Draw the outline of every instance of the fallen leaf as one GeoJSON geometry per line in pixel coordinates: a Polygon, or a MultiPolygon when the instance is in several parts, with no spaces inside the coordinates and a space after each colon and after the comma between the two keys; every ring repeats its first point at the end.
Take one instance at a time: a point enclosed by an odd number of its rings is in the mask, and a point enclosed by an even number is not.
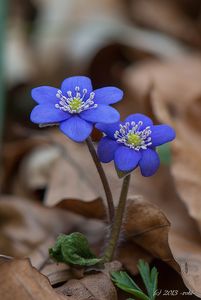
{"type": "Polygon", "coordinates": [[[188,15],[189,9],[184,10],[184,2],[163,0],[164,1],[156,0],[140,0],[131,2],[130,13],[135,22],[146,27],[155,29],[166,34],[174,36],[179,39],[193,45],[200,47],[201,41],[199,31],[195,19],[188,15]]]}
{"type": "Polygon", "coordinates": [[[49,283],[48,279],[43,275],[39,273],[36,269],[32,267],[28,259],[21,260],[15,259],[1,264],[1,268],[0,273],[1,273],[0,280],[0,298],[7,300],[14,300],[12,299],[20,300],[32,300],[34,299],[39,300],[43,300],[47,299],[52,300],[63,300],[68,299],[75,300],[77,299],[73,297],[69,297],[57,294],[54,290],[49,283]]]}
{"type": "Polygon", "coordinates": [[[2,158],[4,170],[1,186],[2,192],[7,193],[13,192],[13,185],[14,185],[13,181],[15,181],[15,176],[17,172],[19,166],[23,158],[34,148],[45,142],[39,138],[33,138],[31,139],[25,138],[23,139],[5,143],[2,150],[2,158]],[[15,151],[12,150],[15,149],[15,151]]]}
{"type": "MultiPolygon", "coordinates": [[[[201,274],[201,239],[200,234],[194,221],[189,216],[188,212],[180,200],[174,188],[174,184],[168,169],[167,167],[161,167],[157,175],[149,179],[139,180],[140,178],[136,176],[135,180],[138,181],[134,187],[137,194],[142,194],[145,200],[148,200],[152,202],[162,211],[171,223],[170,232],[169,230],[168,238],[164,236],[162,240],[156,240],[154,244],[151,242],[146,245],[152,251],[157,251],[158,245],[166,239],[168,242],[166,251],[171,250],[172,255],[177,263],[180,265],[181,270],[181,274],[186,285],[195,294],[200,297],[201,293],[200,286],[201,280],[201,276],[197,276],[198,273],[201,274]],[[188,275],[184,271],[184,266],[189,264],[188,275]],[[195,260],[197,271],[193,268],[194,262],[195,260]],[[152,249],[155,244],[156,248],[152,249]]],[[[171,259],[170,264],[171,266],[171,259]]]]}
{"type": "Polygon", "coordinates": [[[200,244],[196,241],[186,239],[186,234],[181,234],[173,227],[170,232],[170,223],[158,206],[146,201],[141,197],[137,197],[134,199],[130,200],[128,204],[124,228],[127,239],[133,241],[141,247],[151,253],[154,257],[159,258],[166,262],[176,270],[179,272],[181,268],[181,273],[183,279],[188,288],[196,295],[200,298],[201,294],[200,284],[201,278],[200,274],[201,266],[200,244]],[[180,269],[179,269],[177,264],[175,264],[175,260],[179,263],[180,269]]]}
{"type": "Polygon", "coordinates": [[[55,285],[60,284],[69,280],[73,278],[72,270],[71,269],[68,265],[60,263],[46,263],[42,269],[40,269],[40,272],[47,277],[50,282],[51,286],[55,285]]]}
{"type": "Polygon", "coordinates": [[[127,96],[126,101],[123,102],[127,109],[127,115],[137,110],[156,117],[160,120],[160,111],[158,108],[158,112],[155,116],[155,111],[153,112],[153,108],[150,102],[150,97],[146,97],[149,93],[151,88],[157,91],[160,97],[159,102],[161,107],[164,102],[168,111],[172,118],[182,114],[185,110],[185,106],[191,103],[191,101],[200,97],[201,88],[199,83],[201,76],[201,57],[198,55],[180,55],[172,59],[167,59],[158,61],[156,60],[149,60],[136,66],[132,66],[125,71],[123,79],[124,86],[127,91],[127,96]]]}
{"type": "Polygon", "coordinates": [[[46,208],[39,204],[35,203],[12,196],[1,196],[0,205],[0,220],[1,218],[0,230],[1,234],[0,239],[0,252],[7,255],[20,258],[26,256],[30,256],[34,266],[40,267],[48,258],[48,248],[54,244],[57,235],[62,232],[70,232],[79,222],[79,218],[59,209],[52,209],[46,208]]]}
{"type": "Polygon", "coordinates": [[[168,235],[170,227],[170,223],[162,212],[158,207],[139,196],[133,199],[128,200],[124,228],[127,239],[132,240],[141,247],[151,253],[154,257],[159,258],[166,262],[170,263],[172,265],[176,268],[177,267],[168,244],[168,235]]]}
{"type": "Polygon", "coordinates": [[[62,141],[62,144],[65,148],[65,152],[64,154],[55,165],[54,170],[51,174],[49,183],[49,187],[46,194],[45,201],[46,204],[51,206],[55,205],[62,200],[66,199],[68,196],[68,199],[74,199],[83,200],[87,202],[90,202],[95,199],[99,198],[99,192],[102,187],[98,175],[94,171],[92,176],[87,170],[94,169],[93,162],[87,149],[84,144],[77,144],[70,141],[64,137],[60,136],[60,140],[62,141]],[[79,154],[73,155],[74,153],[78,153],[78,151],[83,154],[80,156],[79,154]]]}
{"type": "Polygon", "coordinates": [[[56,207],[70,211],[74,213],[79,214],[87,218],[104,219],[106,216],[106,209],[101,198],[98,198],[98,199],[87,202],[81,201],[83,200],[67,199],[61,200],[56,206],[56,207]]]}
{"type": "Polygon", "coordinates": [[[79,280],[75,280],[75,279],[69,281],[65,284],[57,289],[58,292],[60,292],[65,295],[68,296],[72,297],[73,296],[77,299],[83,300],[86,299],[90,299],[90,298],[98,300],[117,300],[117,293],[115,288],[110,278],[110,272],[116,270],[116,271],[121,269],[121,264],[118,262],[113,262],[109,264],[106,264],[105,269],[104,269],[100,272],[96,274],[88,275],[83,278],[79,280]]]}
{"type": "Polygon", "coordinates": [[[126,240],[122,234],[121,239],[118,248],[116,255],[116,259],[121,262],[124,268],[129,272],[134,275],[135,275],[139,272],[137,268],[137,262],[141,259],[146,260],[144,261],[151,262],[153,258],[153,257],[150,253],[140,246],[136,244],[129,240],[124,241],[126,240]]]}
{"type": "Polygon", "coordinates": [[[201,207],[200,199],[201,185],[200,181],[201,175],[201,154],[199,150],[201,145],[200,140],[199,134],[196,139],[194,144],[189,142],[192,137],[192,135],[190,139],[186,136],[186,138],[177,141],[177,145],[174,146],[173,151],[172,173],[174,178],[176,187],[179,195],[184,202],[189,212],[190,216],[196,220],[201,231],[201,215],[200,211],[201,207]]]}

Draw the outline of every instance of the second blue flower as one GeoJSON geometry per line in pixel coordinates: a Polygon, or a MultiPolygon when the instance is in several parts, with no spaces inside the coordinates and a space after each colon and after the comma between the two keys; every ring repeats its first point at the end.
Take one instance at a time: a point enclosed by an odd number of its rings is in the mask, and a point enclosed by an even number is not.
{"type": "Polygon", "coordinates": [[[167,125],[154,125],[150,118],[142,114],[135,114],[128,116],[124,122],[117,122],[113,124],[98,124],[95,126],[105,134],[105,135],[100,141],[98,145],[98,155],[101,162],[107,163],[113,160],[117,169],[125,173],[130,172],[139,166],[143,176],[152,176],[157,170],[160,164],[160,160],[155,148],[158,146],[173,140],[175,137],[175,132],[173,128],[167,125]]]}

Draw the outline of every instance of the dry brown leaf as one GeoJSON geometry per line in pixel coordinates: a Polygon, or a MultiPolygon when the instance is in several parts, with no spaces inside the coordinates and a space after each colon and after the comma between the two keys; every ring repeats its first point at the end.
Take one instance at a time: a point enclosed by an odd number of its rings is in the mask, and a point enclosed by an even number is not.
{"type": "Polygon", "coordinates": [[[149,252],[155,257],[159,258],[166,262],[179,272],[178,265],[174,262],[177,261],[181,269],[181,274],[184,281],[187,286],[193,293],[199,297],[201,296],[200,282],[201,278],[200,274],[201,268],[201,263],[200,244],[195,239],[190,241],[185,236],[190,233],[191,228],[188,228],[188,232],[181,233],[178,228],[172,228],[169,234],[170,224],[169,222],[159,207],[145,200],[141,197],[137,197],[129,201],[127,211],[124,228],[125,228],[125,234],[127,238],[149,252]]]}
{"type": "Polygon", "coordinates": [[[58,162],[55,164],[54,171],[51,175],[49,186],[45,199],[45,203],[52,206],[65,199],[75,199],[87,201],[91,201],[98,198],[102,187],[97,174],[94,171],[92,177],[88,170],[94,169],[92,160],[89,153],[84,144],[77,144],[70,141],[64,137],[60,136],[60,137],[65,148],[65,156],[60,158],[58,162]]]}
{"type": "Polygon", "coordinates": [[[12,191],[13,187],[13,181],[17,172],[16,171],[24,156],[28,155],[28,153],[32,151],[32,149],[44,143],[44,141],[39,138],[35,138],[29,139],[26,138],[24,139],[5,143],[3,148],[2,151],[2,158],[4,170],[1,188],[3,192],[7,193],[12,191]],[[15,151],[12,150],[15,149],[15,151]]]}
{"type": "MultiPolygon", "coordinates": [[[[177,191],[180,197],[185,204],[191,217],[197,222],[197,223],[201,231],[201,216],[200,212],[201,208],[200,199],[201,185],[200,181],[201,175],[201,156],[199,150],[201,146],[200,139],[201,136],[199,126],[196,126],[199,122],[200,117],[198,117],[199,113],[199,105],[190,99],[189,100],[189,104],[183,106],[183,112],[172,117],[168,110],[166,103],[162,104],[164,114],[160,115],[156,113],[157,117],[162,121],[168,118],[171,124],[175,127],[177,134],[177,138],[175,142],[172,146],[172,162],[171,169],[177,191]],[[192,114],[194,117],[192,120],[192,114]]],[[[199,288],[200,284],[200,254],[199,244],[194,245],[194,256],[192,257],[189,250],[189,246],[184,237],[178,235],[176,240],[174,236],[173,238],[174,245],[182,245],[183,252],[186,257],[186,260],[181,260],[180,264],[182,268],[183,277],[185,282],[188,281],[189,286],[193,291],[199,288]]],[[[156,92],[153,96],[153,109],[158,112],[156,108],[159,100],[159,96],[156,92]]],[[[201,290],[199,289],[198,297],[201,295],[201,290]]],[[[173,108],[174,104],[172,104],[173,108]]],[[[200,242],[201,244],[201,237],[200,242]]]]}
{"type": "Polygon", "coordinates": [[[73,278],[71,269],[70,268],[68,265],[61,263],[48,263],[50,264],[45,264],[45,266],[39,271],[48,278],[52,286],[58,284],[65,282],[72,278],[73,278]]]}
{"type": "Polygon", "coordinates": [[[39,273],[36,269],[32,267],[28,259],[21,260],[15,259],[1,264],[0,277],[0,298],[6,300],[14,300],[12,299],[21,300],[47,300],[45,299],[54,300],[63,300],[68,299],[75,300],[77,299],[73,297],[69,297],[57,294],[54,290],[49,283],[48,279],[43,275],[39,273]]]}
{"type": "Polygon", "coordinates": [[[80,280],[73,279],[67,282],[65,285],[58,289],[58,291],[61,291],[65,296],[69,296],[69,298],[74,297],[77,299],[82,300],[86,299],[103,300],[117,300],[117,294],[114,286],[111,281],[106,275],[98,273],[100,274],[90,275],[89,275],[80,280]]]}
{"type": "Polygon", "coordinates": [[[125,234],[127,238],[132,240],[141,247],[148,251],[155,257],[157,257],[170,264],[178,269],[173,257],[170,249],[168,243],[168,235],[170,227],[170,223],[160,209],[156,206],[140,197],[136,197],[128,202],[124,226],[125,234]]]}
{"type": "Polygon", "coordinates": [[[0,236],[0,250],[2,254],[18,257],[30,256],[34,266],[40,267],[48,258],[48,249],[55,241],[57,235],[62,232],[71,232],[75,225],[77,226],[80,221],[80,219],[73,215],[58,209],[52,209],[46,208],[41,205],[25,200],[19,198],[6,196],[2,196],[0,202],[0,217],[1,221],[0,228],[1,235],[0,236]]]}
{"type": "MultiPolygon", "coordinates": [[[[171,223],[170,231],[168,237],[169,247],[175,260],[180,266],[183,279],[188,288],[193,291],[196,295],[200,297],[201,293],[200,285],[201,281],[201,271],[201,237],[194,221],[189,217],[188,212],[180,200],[175,190],[174,185],[169,170],[165,167],[161,167],[157,175],[147,179],[145,178],[141,179],[136,176],[136,183],[135,187],[136,191],[144,196],[146,200],[151,201],[159,207],[171,223]]],[[[147,246],[151,248],[152,244],[147,246]]]]}
{"type": "Polygon", "coordinates": [[[125,238],[122,233],[122,237],[123,241],[120,241],[116,255],[116,259],[121,262],[124,268],[129,272],[134,275],[135,275],[139,272],[137,266],[139,259],[142,259],[148,262],[151,262],[153,258],[153,256],[147,251],[140,246],[136,244],[129,240],[130,241],[125,241],[125,238]]]}
{"type": "Polygon", "coordinates": [[[117,293],[115,288],[110,278],[110,272],[115,271],[117,271],[121,269],[121,264],[118,262],[111,262],[113,263],[106,264],[105,269],[104,269],[100,272],[96,274],[88,275],[83,278],[79,280],[74,279],[69,281],[65,284],[57,289],[58,292],[60,292],[65,295],[69,296],[73,296],[77,299],[84,300],[84,299],[105,300],[117,300],[117,293]]]}
{"type": "MultiPolygon", "coordinates": [[[[190,55],[186,56],[181,56],[171,60],[162,60],[158,61],[154,60],[150,60],[139,65],[128,68],[125,72],[123,79],[127,95],[126,101],[123,102],[127,109],[127,115],[137,110],[146,113],[150,114],[151,105],[147,107],[147,100],[145,97],[149,92],[151,85],[159,94],[161,99],[159,102],[166,102],[168,110],[172,117],[182,114],[185,109],[184,106],[200,96],[201,89],[200,85],[201,71],[201,58],[198,54],[193,56],[190,55]]],[[[157,115],[160,119],[160,110],[157,115]]]]}
{"type": "Polygon", "coordinates": [[[198,27],[195,18],[190,18],[190,16],[185,13],[184,6],[180,5],[179,7],[179,1],[159,0],[138,0],[136,1],[132,1],[132,6],[130,12],[134,21],[146,27],[155,29],[159,31],[173,36],[186,42],[200,47],[201,43],[200,35],[198,27]]]}
{"type": "Polygon", "coordinates": [[[90,201],[91,202],[85,202],[81,200],[73,200],[69,199],[63,200],[56,205],[56,207],[70,211],[74,213],[79,214],[87,218],[104,219],[106,216],[106,209],[103,204],[103,202],[101,198],[98,198],[98,199],[90,201]]]}
{"type": "Polygon", "coordinates": [[[199,150],[201,145],[200,140],[201,135],[196,137],[198,138],[197,143],[195,138],[195,144],[189,142],[192,137],[189,140],[188,137],[177,141],[177,145],[174,146],[172,169],[172,173],[174,178],[176,187],[180,197],[184,202],[188,209],[190,216],[196,220],[201,231],[201,198],[200,194],[201,190],[201,181],[200,183],[201,175],[201,154],[199,150]]]}

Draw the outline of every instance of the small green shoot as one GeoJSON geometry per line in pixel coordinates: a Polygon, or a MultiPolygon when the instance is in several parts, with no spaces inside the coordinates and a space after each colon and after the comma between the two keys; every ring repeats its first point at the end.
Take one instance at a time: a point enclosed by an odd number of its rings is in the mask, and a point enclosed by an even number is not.
{"type": "Polygon", "coordinates": [[[62,262],[68,264],[83,266],[92,266],[102,262],[102,259],[97,257],[91,252],[87,238],[82,234],[78,232],[74,232],[73,234],[67,235],[62,234],[58,236],[57,240],[55,244],[52,248],[49,249],[49,253],[51,258],[58,262],[62,262]]]}
{"type": "MultiPolygon", "coordinates": [[[[150,271],[149,264],[143,260],[139,260],[138,267],[139,272],[142,278],[144,285],[145,285],[147,294],[144,293],[140,288],[126,272],[121,271],[117,272],[113,272],[111,273],[112,279],[116,285],[118,287],[126,292],[127,292],[133,295],[137,298],[143,300],[154,300],[156,297],[156,293],[158,281],[158,273],[156,268],[154,266],[150,271]]],[[[126,300],[132,300],[134,299],[130,298],[126,300]]]]}

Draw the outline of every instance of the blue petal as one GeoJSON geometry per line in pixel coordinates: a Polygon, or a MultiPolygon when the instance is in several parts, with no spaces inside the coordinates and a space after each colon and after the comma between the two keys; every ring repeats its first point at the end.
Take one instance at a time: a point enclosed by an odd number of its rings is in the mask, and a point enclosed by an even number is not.
{"type": "Polygon", "coordinates": [[[90,135],[93,128],[92,124],[82,119],[78,116],[74,115],[76,116],[73,116],[69,119],[66,121],[61,123],[60,128],[61,131],[71,139],[75,141],[76,142],[83,142],[90,135]]]}
{"type": "Polygon", "coordinates": [[[117,142],[106,137],[103,137],[98,144],[97,153],[99,158],[101,162],[106,163],[107,163],[113,160],[114,158],[114,154],[116,150],[119,146],[119,144],[117,142]]]}
{"type": "Polygon", "coordinates": [[[139,123],[137,122],[142,121],[143,123],[143,124],[140,128],[140,130],[148,126],[149,126],[153,125],[153,121],[148,117],[142,114],[138,113],[134,114],[133,114],[129,116],[125,119],[125,122],[130,122],[134,121],[135,123],[139,123]]]}
{"type": "Polygon", "coordinates": [[[94,99],[95,103],[102,104],[111,104],[115,103],[119,101],[123,98],[123,91],[118,88],[114,87],[106,87],[102,88],[94,90],[95,95],[94,99]]]}
{"type": "Polygon", "coordinates": [[[40,124],[46,124],[57,123],[66,120],[70,117],[70,114],[66,112],[64,112],[58,109],[57,110],[53,104],[43,104],[35,106],[31,113],[30,118],[33,123],[40,124]]]}
{"type": "Polygon", "coordinates": [[[53,87],[47,86],[39,86],[41,87],[34,88],[32,89],[31,94],[32,97],[37,103],[42,104],[54,103],[54,104],[58,102],[58,98],[56,96],[58,89],[53,87]]]}
{"type": "Polygon", "coordinates": [[[176,134],[173,128],[167,125],[156,125],[152,127],[151,128],[152,134],[151,132],[152,145],[153,147],[158,146],[171,141],[175,138],[176,134]]]}
{"type": "Polygon", "coordinates": [[[117,140],[114,137],[114,135],[115,131],[120,129],[120,124],[122,124],[122,122],[114,122],[116,123],[108,124],[98,123],[94,126],[98,129],[103,132],[109,137],[112,139],[117,140]]]}
{"type": "Polygon", "coordinates": [[[115,151],[114,160],[116,166],[120,171],[127,172],[134,170],[138,165],[138,163],[141,158],[141,153],[139,152],[124,146],[121,146],[115,151]]]}
{"type": "Polygon", "coordinates": [[[100,122],[103,123],[112,123],[116,122],[120,119],[120,115],[118,111],[112,107],[111,107],[107,105],[98,105],[98,107],[93,109],[89,109],[84,111],[80,113],[80,116],[81,118],[94,123],[100,122]]]}
{"type": "Polygon", "coordinates": [[[83,76],[75,76],[67,78],[62,82],[61,89],[64,94],[64,95],[69,91],[71,91],[73,96],[75,96],[76,92],[75,93],[75,88],[78,87],[80,88],[81,94],[82,96],[82,93],[83,89],[87,89],[87,93],[85,97],[85,99],[87,99],[89,95],[92,91],[92,84],[90,78],[83,76]]]}
{"type": "Polygon", "coordinates": [[[146,177],[148,176],[152,176],[158,169],[160,165],[160,159],[157,152],[151,149],[146,149],[148,150],[144,150],[140,153],[142,153],[142,157],[139,163],[139,164],[141,171],[142,175],[146,177]]]}

